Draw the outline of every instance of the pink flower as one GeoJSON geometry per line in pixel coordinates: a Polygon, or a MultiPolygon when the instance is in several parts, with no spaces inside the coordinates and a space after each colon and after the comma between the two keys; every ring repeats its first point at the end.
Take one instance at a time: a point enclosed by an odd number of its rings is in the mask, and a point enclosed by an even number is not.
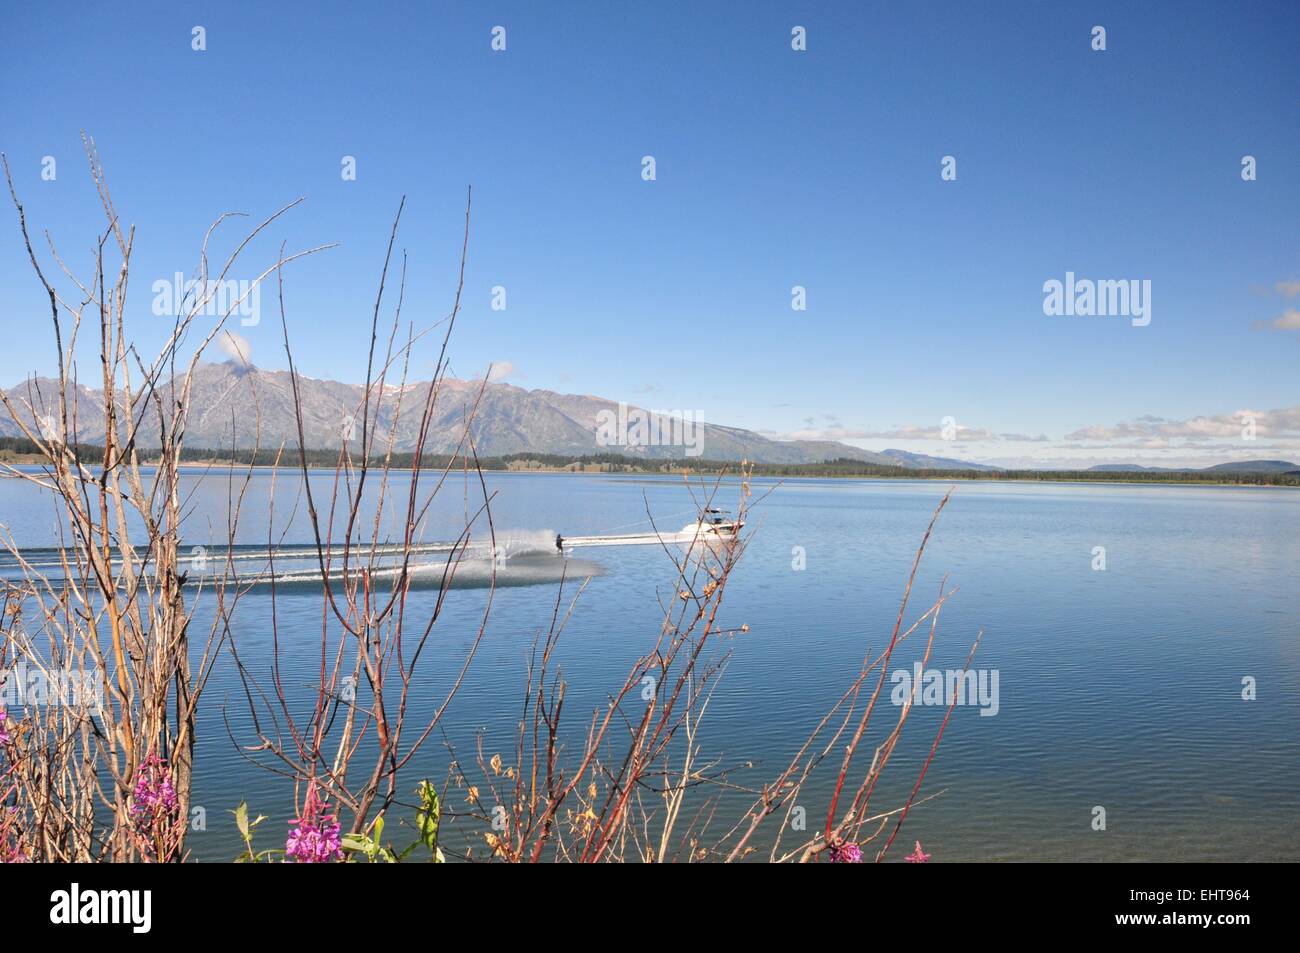
{"type": "Polygon", "coordinates": [[[288,822],[291,829],[286,844],[286,861],[291,859],[298,863],[324,863],[341,860],[340,827],[335,818],[333,809],[319,798],[314,781],[309,786],[302,816],[288,822]]]}
{"type": "Polygon", "coordinates": [[[143,832],[151,829],[157,821],[170,818],[177,812],[178,800],[167,762],[152,753],[139,766],[136,785],[133,793],[131,811],[137,829],[143,832]]]}
{"type": "Polygon", "coordinates": [[[856,843],[846,842],[845,843],[833,844],[830,848],[830,859],[832,863],[862,863],[862,850],[856,843]]]}
{"type": "Polygon", "coordinates": [[[12,739],[7,729],[7,712],[4,707],[0,707],[0,746],[6,746],[10,744],[12,739]]]}
{"type": "Polygon", "coordinates": [[[914,852],[904,858],[906,862],[913,863],[927,863],[932,855],[923,852],[919,841],[916,841],[914,852]]]}

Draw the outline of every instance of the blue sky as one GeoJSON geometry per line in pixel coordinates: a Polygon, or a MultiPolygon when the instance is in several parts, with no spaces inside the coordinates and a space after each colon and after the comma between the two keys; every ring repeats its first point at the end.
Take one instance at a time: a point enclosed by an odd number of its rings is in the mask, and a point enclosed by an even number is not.
{"type": "MultiPolygon", "coordinates": [[[[296,359],[306,375],[360,382],[378,270],[398,198],[408,196],[398,247],[409,255],[405,316],[423,325],[446,313],[455,284],[466,185],[475,191],[464,315],[453,346],[453,370],[470,377],[497,361],[514,385],[604,396],[781,435],[842,437],[853,443],[1007,463],[1127,460],[1166,464],[1300,454],[1300,317],[1300,184],[1300,3],[1081,3],[231,4],[3,4],[0,16],[0,139],[32,226],[49,231],[70,265],[84,272],[102,218],[80,149],[79,130],[95,136],[119,212],[137,228],[131,296],[132,332],[148,354],[168,323],[150,312],[152,281],[194,271],[204,230],[220,213],[239,209],[255,220],[300,195],[308,200],[247,250],[235,277],[254,278],[285,240],[290,251],[336,240],[340,247],[291,265],[286,289],[296,359]],[[1152,323],[1135,328],[1127,317],[1044,315],[1044,282],[1069,272],[1085,278],[1150,280],[1152,323]],[[1256,414],[1259,440],[1240,440],[1239,412],[1256,414]],[[807,311],[791,310],[792,286],[807,288],[807,311]],[[957,421],[957,441],[938,440],[943,417],[957,421]],[[807,51],[791,50],[793,26],[807,28],[807,51]],[[356,156],[356,181],[341,179],[342,156],[356,156]],[[1257,180],[1242,181],[1242,156],[1256,157],[1257,180]],[[506,311],[491,310],[491,288],[506,287],[506,311]],[[943,156],[956,157],[957,180],[941,180],[943,156]],[[642,156],[655,156],[657,180],[642,180],[642,156]],[[206,28],[207,50],[191,50],[193,26],[206,28]],[[1093,26],[1106,27],[1106,51],[1091,49],[1093,26]],[[43,157],[56,157],[56,180],[41,180],[43,157]],[[489,47],[496,25],[506,27],[506,51],[489,47]]],[[[55,366],[47,312],[8,209],[0,218],[0,384],[55,366]]],[[[272,308],[258,326],[240,328],[257,366],[285,367],[272,308]]],[[[244,226],[235,223],[216,244],[228,251],[244,226]]]]}

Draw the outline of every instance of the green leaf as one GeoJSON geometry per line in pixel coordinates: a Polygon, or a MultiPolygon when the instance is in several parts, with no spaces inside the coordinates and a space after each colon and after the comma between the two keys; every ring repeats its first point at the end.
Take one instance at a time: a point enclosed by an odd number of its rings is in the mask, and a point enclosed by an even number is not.
{"type": "Polygon", "coordinates": [[[341,845],[344,850],[369,854],[373,851],[375,846],[369,837],[363,834],[359,834],[347,833],[341,839],[341,845]]]}
{"type": "Polygon", "coordinates": [[[242,801],[233,813],[238,830],[246,841],[250,835],[250,830],[248,818],[248,807],[246,801],[242,801]]]}
{"type": "Polygon", "coordinates": [[[440,825],[440,802],[438,793],[434,785],[427,780],[422,780],[416,789],[421,801],[421,807],[416,814],[416,824],[421,842],[435,854],[435,861],[440,853],[438,846],[438,837],[440,825]]]}

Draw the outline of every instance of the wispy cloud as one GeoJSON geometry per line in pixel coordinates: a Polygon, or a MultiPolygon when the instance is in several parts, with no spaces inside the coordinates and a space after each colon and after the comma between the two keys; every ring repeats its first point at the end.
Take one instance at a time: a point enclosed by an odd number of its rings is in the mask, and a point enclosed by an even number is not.
{"type": "MultiPolygon", "coordinates": [[[[765,431],[765,435],[775,439],[790,440],[858,440],[864,439],[897,441],[944,440],[944,435],[942,426],[925,427],[914,425],[907,425],[888,430],[857,429],[840,426],[820,427],[807,427],[803,429],[787,432],[765,431]]],[[[959,441],[972,441],[997,439],[997,435],[985,428],[973,428],[957,425],[955,439],[959,441]]],[[[805,423],[811,422],[814,418],[806,418],[805,423]]]]}
{"type": "Polygon", "coordinates": [[[224,330],[216,337],[215,342],[221,352],[238,364],[244,366],[251,366],[251,357],[252,347],[247,338],[231,330],[224,330]]]}
{"type": "Polygon", "coordinates": [[[1279,316],[1270,321],[1257,321],[1252,323],[1252,329],[1261,330],[1269,329],[1273,330],[1290,331],[1300,330],[1300,310],[1291,308],[1286,310],[1279,316]]]}
{"type": "Polygon", "coordinates": [[[1036,436],[1014,433],[1003,433],[997,435],[998,439],[1013,442],[1049,442],[1050,438],[1044,434],[1040,434],[1036,436]]]}
{"type": "Polygon", "coordinates": [[[1150,415],[1111,425],[1095,425],[1082,428],[1065,435],[1065,441],[1109,442],[1120,441],[1127,446],[1167,446],[1154,442],[1175,440],[1195,442],[1226,438],[1241,438],[1244,427],[1252,426],[1255,434],[1272,438],[1300,436],[1300,406],[1265,411],[1245,409],[1229,414],[1196,417],[1184,420],[1171,420],[1150,415]]]}
{"type": "Polygon", "coordinates": [[[515,373],[515,367],[512,361],[505,360],[500,360],[492,363],[486,372],[488,380],[494,382],[501,381],[511,376],[515,373]]]}
{"type": "MultiPolygon", "coordinates": [[[[1288,307],[1277,317],[1270,320],[1258,320],[1251,323],[1252,330],[1300,331],[1300,310],[1288,307]]],[[[1284,280],[1275,283],[1273,290],[1276,294],[1289,299],[1300,296],[1300,280],[1284,280]]]]}

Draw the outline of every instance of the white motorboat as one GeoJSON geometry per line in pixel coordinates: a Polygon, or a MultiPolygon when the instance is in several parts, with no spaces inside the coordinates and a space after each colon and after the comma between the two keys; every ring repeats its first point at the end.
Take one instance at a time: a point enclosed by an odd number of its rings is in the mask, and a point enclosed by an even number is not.
{"type": "Polygon", "coordinates": [[[704,508],[698,520],[683,527],[680,535],[692,538],[704,537],[709,538],[717,537],[724,538],[733,538],[743,526],[743,520],[732,520],[725,510],[714,508],[704,508]]]}
{"type": "Polygon", "coordinates": [[[686,525],[678,533],[664,533],[660,531],[615,535],[567,537],[556,535],[556,554],[567,555],[574,549],[581,547],[635,545],[662,545],[667,544],[690,545],[696,542],[718,542],[735,538],[743,525],[743,520],[731,519],[725,511],[715,508],[704,508],[699,519],[686,525]]]}

